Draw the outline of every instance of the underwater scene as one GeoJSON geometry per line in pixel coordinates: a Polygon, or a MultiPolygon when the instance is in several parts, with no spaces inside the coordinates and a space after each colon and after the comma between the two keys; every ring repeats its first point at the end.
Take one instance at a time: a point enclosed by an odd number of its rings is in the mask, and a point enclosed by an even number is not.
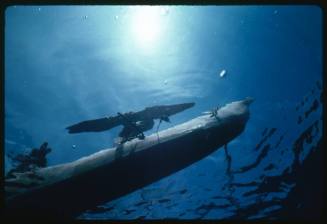
{"type": "Polygon", "coordinates": [[[86,220],[132,220],[136,219],[157,220],[166,219],[181,220],[320,220],[323,214],[324,178],[323,128],[322,11],[317,5],[270,5],[164,6],[102,6],[42,6],[26,6],[18,5],[5,8],[5,75],[4,79],[5,99],[5,114],[4,153],[6,212],[13,217],[44,217],[86,220]]]}

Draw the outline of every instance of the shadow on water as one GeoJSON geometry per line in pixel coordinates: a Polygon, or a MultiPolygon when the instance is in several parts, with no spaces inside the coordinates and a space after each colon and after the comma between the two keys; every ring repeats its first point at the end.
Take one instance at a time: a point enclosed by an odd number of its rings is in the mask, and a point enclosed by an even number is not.
{"type": "MultiPolygon", "coordinates": [[[[260,150],[259,154],[254,162],[237,170],[231,172],[227,175],[229,179],[225,186],[228,190],[228,196],[224,198],[232,202],[236,207],[234,214],[228,217],[228,219],[247,219],[251,218],[260,219],[297,220],[318,220],[322,218],[324,185],[323,179],[324,175],[323,160],[324,156],[321,136],[322,130],[319,129],[319,119],[314,121],[297,136],[292,145],[292,149],[293,159],[287,168],[284,169],[280,175],[270,176],[263,174],[260,181],[253,181],[246,183],[237,183],[233,182],[235,174],[243,174],[253,169],[259,168],[262,161],[266,159],[269,151],[273,149],[270,142],[261,147],[271,136],[278,129],[272,128],[269,132],[267,127],[262,134],[263,138],[256,146],[254,150],[260,150]],[[241,196],[246,197],[253,197],[255,203],[243,206],[235,200],[230,199],[235,191],[235,188],[241,188],[243,187],[255,187],[255,189],[246,192],[241,196]],[[280,193],[282,192],[286,193],[286,198],[280,198],[276,197],[266,200],[270,193],[280,193]],[[309,153],[305,159],[301,162],[301,156],[310,144],[309,153]],[[317,143],[313,145],[315,139],[317,143]],[[284,189],[289,187],[289,191],[284,189]]],[[[304,111],[304,120],[311,114],[320,107],[318,100],[314,99],[308,110],[304,111]]],[[[219,206],[210,203],[207,207],[203,205],[198,208],[209,210],[219,208],[219,206]]],[[[265,171],[270,171],[275,169],[277,166],[271,163],[263,169],[265,171]]],[[[277,141],[274,148],[279,148],[281,141],[285,138],[282,134],[277,141]]],[[[299,104],[304,106],[308,99],[299,104]]],[[[319,82],[317,85],[319,90],[319,82]]],[[[311,91],[312,95],[315,91],[311,91]]],[[[322,104],[322,97],[320,101],[322,104]]],[[[298,111],[299,107],[295,109],[298,111]]]]}

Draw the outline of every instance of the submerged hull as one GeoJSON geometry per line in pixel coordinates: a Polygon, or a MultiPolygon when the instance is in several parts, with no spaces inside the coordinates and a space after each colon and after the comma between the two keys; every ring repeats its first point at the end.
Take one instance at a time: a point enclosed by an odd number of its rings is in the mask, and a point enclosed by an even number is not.
{"type": "Polygon", "coordinates": [[[26,216],[38,218],[44,216],[54,218],[72,218],[86,210],[93,207],[125,195],[182,169],[205,157],[238,136],[244,129],[249,116],[248,107],[250,101],[244,100],[228,104],[217,112],[218,117],[207,115],[201,116],[184,123],[152,135],[148,136],[143,140],[136,139],[125,143],[121,149],[113,148],[103,150],[87,157],[82,158],[73,162],[40,169],[34,172],[18,174],[13,178],[5,180],[7,214],[14,216],[26,216]]]}

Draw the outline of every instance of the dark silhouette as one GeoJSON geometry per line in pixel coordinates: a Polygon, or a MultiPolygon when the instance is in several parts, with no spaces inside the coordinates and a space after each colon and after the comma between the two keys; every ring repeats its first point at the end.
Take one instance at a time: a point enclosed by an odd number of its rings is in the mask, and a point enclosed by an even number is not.
{"type": "MultiPolygon", "coordinates": [[[[256,143],[256,146],[254,150],[256,151],[260,149],[263,144],[275,133],[277,129],[275,128],[271,128],[268,134],[263,137],[257,145],[256,143]]],[[[267,133],[268,129],[267,131],[267,127],[265,130],[265,133],[267,133]]]]}
{"type": "Polygon", "coordinates": [[[68,127],[65,129],[68,129],[69,133],[92,132],[96,132],[105,131],[113,128],[119,125],[123,125],[124,126],[123,130],[118,134],[121,139],[119,143],[123,143],[137,137],[141,139],[145,138],[143,132],[152,129],[154,125],[154,119],[160,119],[160,123],[162,121],[170,122],[169,117],[170,116],[183,111],[189,108],[194,106],[195,103],[182,103],[184,104],[166,105],[162,105],[158,106],[148,107],[141,111],[135,112],[122,113],[118,113],[117,116],[111,116],[103,118],[93,120],[89,120],[78,123],[68,127]]]}
{"type": "Polygon", "coordinates": [[[48,143],[44,142],[40,147],[39,149],[35,148],[32,149],[30,153],[26,155],[22,154],[19,154],[15,156],[7,155],[11,158],[15,165],[15,167],[9,171],[6,177],[7,178],[14,177],[13,173],[20,173],[30,171],[36,168],[46,167],[47,165],[46,155],[51,152],[51,148],[48,148],[48,143]]]}
{"type": "Polygon", "coordinates": [[[305,117],[307,118],[310,114],[311,113],[317,110],[319,106],[319,103],[317,99],[315,99],[312,104],[310,108],[305,113],[305,117]]]}

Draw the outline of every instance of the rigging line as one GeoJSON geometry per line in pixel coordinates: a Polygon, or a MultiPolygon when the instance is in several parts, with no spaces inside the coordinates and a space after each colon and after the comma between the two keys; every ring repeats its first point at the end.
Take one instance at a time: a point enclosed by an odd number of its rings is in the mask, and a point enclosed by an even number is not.
{"type": "Polygon", "coordinates": [[[235,188],[232,184],[234,180],[234,175],[232,170],[231,169],[232,158],[230,154],[228,152],[227,145],[225,145],[224,148],[225,154],[225,158],[227,162],[226,174],[228,179],[223,188],[227,189],[227,193],[228,193],[227,197],[226,197],[228,201],[238,209],[240,208],[240,204],[238,200],[233,195],[235,191],[235,188]]]}
{"type": "Polygon", "coordinates": [[[160,142],[159,136],[158,132],[160,125],[162,121],[162,120],[161,118],[158,124],[156,132],[158,141],[159,144],[160,142]]]}

